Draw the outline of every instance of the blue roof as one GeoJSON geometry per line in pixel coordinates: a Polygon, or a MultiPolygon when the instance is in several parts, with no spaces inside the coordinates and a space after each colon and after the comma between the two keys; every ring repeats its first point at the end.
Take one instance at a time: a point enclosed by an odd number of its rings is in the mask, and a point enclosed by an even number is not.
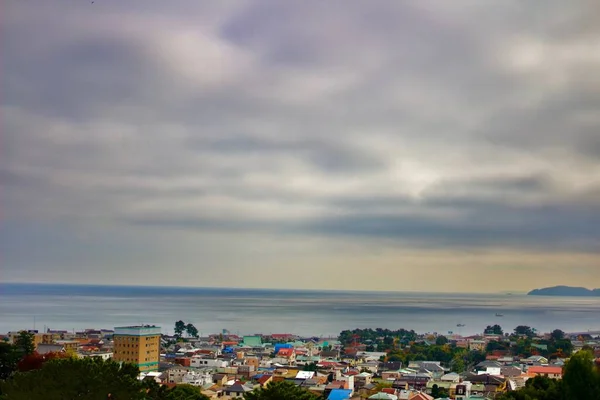
{"type": "Polygon", "coordinates": [[[346,400],[350,399],[350,398],[352,391],[349,389],[333,389],[327,398],[327,400],[346,400]]]}
{"type": "Polygon", "coordinates": [[[273,347],[275,347],[275,353],[277,353],[280,349],[285,348],[292,348],[294,347],[290,344],[277,344],[273,347]]]}

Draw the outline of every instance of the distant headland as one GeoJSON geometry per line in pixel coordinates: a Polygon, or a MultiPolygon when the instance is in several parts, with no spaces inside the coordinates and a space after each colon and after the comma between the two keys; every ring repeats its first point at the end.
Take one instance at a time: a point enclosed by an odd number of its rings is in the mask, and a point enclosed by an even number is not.
{"type": "Polygon", "coordinates": [[[529,292],[528,295],[553,296],[596,296],[600,297],[600,290],[599,288],[591,290],[583,287],[557,286],[537,289],[535,289],[529,292]]]}

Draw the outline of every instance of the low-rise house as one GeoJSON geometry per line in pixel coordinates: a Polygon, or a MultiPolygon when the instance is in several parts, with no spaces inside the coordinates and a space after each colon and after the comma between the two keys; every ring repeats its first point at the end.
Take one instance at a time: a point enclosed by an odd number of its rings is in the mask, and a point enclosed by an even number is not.
{"type": "Polygon", "coordinates": [[[495,397],[498,393],[502,393],[506,391],[508,386],[508,381],[505,377],[487,374],[482,374],[476,375],[472,374],[468,374],[465,380],[470,381],[473,385],[471,388],[473,394],[484,395],[490,397],[495,397]]]}
{"type": "Polygon", "coordinates": [[[453,383],[449,390],[449,397],[456,400],[466,400],[471,398],[471,393],[472,383],[467,381],[468,382],[453,383]]]}
{"type": "Polygon", "coordinates": [[[274,358],[272,359],[273,363],[278,363],[284,365],[294,365],[296,361],[296,351],[292,348],[279,348],[274,358]]]}
{"type": "Polygon", "coordinates": [[[481,362],[475,366],[475,370],[479,373],[487,373],[487,371],[491,369],[495,370],[499,370],[498,371],[497,375],[501,374],[499,372],[502,366],[502,364],[496,361],[488,360],[486,360],[481,362]]]}
{"type": "Polygon", "coordinates": [[[398,400],[398,396],[394,394],[390,394],[382,391],[382,392],[377,393],[372,395],[367,398],[370,400],[398,400]]]}
{"type": "Polygon", "coordinates": [[[213,384],[213,378],[212,374],[208,372],[202,372],[189,370],[182,378],[181,383],[199,387],[203,387],[207,385],[212,386],[213,384]]]}
{"type": "Polygon", "coordinates": [[[215,373],[217,374],[213,374],[212,379],[213,383],[217,385],[222,386],[228,381],[228,375],[224,373],[215,373]]]}
{"type": "Polygon", "coordinates": [[[305,365],[313,363],[317,363],[321,361],[322,360],[321,356],[315,355],[316,356],[302,355],[297,355],[296,358],[296,364],[299,365],[305,365]]]}
{"type": "Polygon", "coordinates": [[[330,393],[335,390],[344,389],[348,389],[347,386],[347,381],[335,381],[331,382],[327,385],[326,386],[323,392],[323,396],[326,398],[329,398],[330,393]]]}
{"type": "Polygon", "coordinates": [[[262,346],[262,337],[258,335],[254,335],[252,336],[243,336],[243,339],[241,345],[247,347],[258,347],[262,346]]]}
{"type": "Polygon", "coordinates": [[[434,400],[434,398],[428,394],[423,392],[418,392],[411,396],[409,396],[409,400],[434,400]]]}
{"type": "Polygon", "coordinates": [[[513,363],[515,362],[515,358],[512,356],[501,356],[503,357],[499,357],[496,361],[504,365],[508,365],[513,363]]]}
{"type": "Polygon", "coordinates": [[[268,384],[273,381],[273,377],[274,376],[265,374],[265,375],[260,376],[257,380],[257,382],[261,387],[265,387],[268,384]]]}
{"type": "Polygon", "coordinates": [[[470,351],[485,351],[487,344],[487,342],[483,340],[470,339],[468,342],[468,347],[470,351]]]}
{"type": "Polygon", "coordinates": [[[165,383],[166,379],[166,375],[162,372],[155,371],[152,371],[148,372],[141,372],[138,377],[139,380],[152,380],[159,384],[161,384],[165,383]]]}
{"type": "Polygon", "coordinates": [[[80,351],[76,354],[81,358],[96,357],[106,361],[110,359],[114,356],[112,351],[96,351],[88,352],[84,351],[80,351]]]}
{"type": "Polygon", "coordinates": [[[41,343],[39,344],[38,345],[37,350],[36,350],[38,354],[43,355],[49,353],[62,353],[66,352],[65,348],[63,345],[57,344],[49,344],[41,343]]]}
{"type": "Polygon", "coordinates": [[[460,382],[460,376],[459,374],[454,372],[450,372],[441,376],[440,380],[446,382],[451,382],[453,383],[460,382]]]}
{"type": "Polygon", "coordinates": [[[558,366],[530,366],[527,370],[527,375],[532,376],[545,376],[554,379],[562,379],[562,367],[558,366]]]}
{"type": "Polygon", "coordinates": [[[227,396],[236,397],[243,397],[244,393],[251,392],[254,388],[246,385],[239,381],[236,381],[231,385],[223,387],[223,391],[227,396]]]}
{"type": "Polygon", "coordinates": [[[392,387],[398,389],[402,389],[407,388],[416,390],[420,391],[425,390],[428,382],[432,379],[430,375],[425,373],[415,373],[403,375],[393,383],[392,387]]]}
{"type": "Polygon", "coordinates": [[[165,371],[167,378],[167,382],[173,384],[177,384],[182,383],[184,376],[185,376],[189,373],[191,368],[178,365],[168,369],[165,371]]]}
{"type": "Polygon", "coordinates": [[[543,365],[548,364],[548,359],[545,357],[538,355],[533,355],[529,357],[521,360],[522,363],[529,365],[543,365]]]}
{"type": "Polygon", "coordinates": [[[283,333],[285,334],[273,334],[269,335],[271,339],[275,342],[286,342],[294,340],[296,337],[295,335],[287,333],[283,333]]]}
{"type": "Polygon", "coordinates": [[[260,364],[260,360],[258,357],[254,356],[247,356],[249,357],[245,357],[245,365],[249,365],[254,366],[256,370],[258,369],[260,364]]]}
{"type": "Polygon", "coordinates": [[[388,361],[384,362],[379,363],[379,370],[382,371],[397,371],[401,369],[402,367],[402,362],[400,361],[388,361]]]}
{"type": "Polygon", "coordinates": [[[371,383],[373,378],[373,374],[365,372],[362,372],[354,376],[354,381],[355,385],[357,388],[362,387],[371,383]]]}
{"type": "Polygon", "coordinates": [[[76,340],[56,340],[54,343],[58,345],[62,345],[67,353],[76,353],[80,344],[80,342],[76,340]]]}
{"type": "Polygon", "coordinates": [[[379,362],[375,361],[368,361],[370,362],[361,363],[356,366],[360,370],[367,370],[371,373],[373,374],[377,374],[378,372],[379,366],[379,362]]]}
{"type": "Polygon", "coordinates": [[[398,371],[383,371],[385,372],[381,372],[381,376],[382,380],[388,381],[392,381],[400,378],[401,377],[401,373],[398,371]]]}
{"type": "Polygon", "coordinates": [[[340,358],[340,353],[339,349],[334,349],[330,350],[325,350],[320,352],[320,356],[324,359],[336,359],[336,360],[340,358]]]}
{"type": "Polygon", "coordinates": [[[515,366],[506,366],[501,368],[500,374],[505,377],[510,378],[512,378],[520,376],[523,374],[523,371],[519,368],[515,366]]]}
{"type": "Polygon", "coordinates": [[[550,365],[559,366],[563,367],[566,363],[566,359],[562,358],[557,358],[550,362],[550,365]]]}
{"type": "Polygon", "coordinates": [[[238,368],[237,375],[240,377],[249,378],[254,375],[256,374],[256,370],[254,366],[248,365],[239,365],[238,368]]]}
{"type": "Polygon", "coordinates": [[[228,361],[218,358],[205,358],[202,356],[191,356],[190,366],[196,368],[207,367],[211,367],[224,368],[230,365],[228,361]]]}
{"type": "Polygon", "coordinates": [[[295,379],[300,380],[312,379],[314,377],[315,373],[314,371],[298,371],[295,377],[295,379]]]}
{"type": "Polygon", "coordinates": [[[426,373],[430,373],[433,378],[436,379],[440,378],[445,374],[446,370],[446,369],[442,367],[440,362],[437,362],[425,361],[421,363],[419,368],[419,372],[426,373]]]}
{"type": "Polygon", "coordinates": [[[329,392],[329,393],[327,397],[327,400],[348,400],[351,398],[352,394],[352,390],[348,389],[334,389],[329,392]]]}

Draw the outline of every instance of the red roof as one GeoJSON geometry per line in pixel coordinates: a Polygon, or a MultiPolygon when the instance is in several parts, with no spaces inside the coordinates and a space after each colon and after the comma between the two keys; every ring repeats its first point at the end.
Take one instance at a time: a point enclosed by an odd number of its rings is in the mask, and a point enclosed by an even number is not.
{"type": "Polygon", "coordinates": [[[528,369],[527,373],[544,374],[562,374],[562,367],[558,366],[533,366],[528,369]]]}
{"type": "Polygon", "coordinates": [[[318,363],[319,366],[326,367],[339,367],[342,365],[337,362],[329,361],[322,361],[318,363]]]}
{"type": "Polygon", "coordinates": [[[431,396],[424,393],[418,393],[417,395],[411,398],[411,400],[433,400],[435,399],[431,396]]]}
{"type": "Polygon", "coordinates": [[[258,379],[258,383],[262,386],[263,385],[271,379],[273,377],[270,375],[263,375],[262,377],[258,379]]]}
{"type": "Polygon", "coordinates": [[[282,348],[278,351],[277,355],[287,357],[292,356],[294,353],[294,349],[288,348],[282,348]]]}

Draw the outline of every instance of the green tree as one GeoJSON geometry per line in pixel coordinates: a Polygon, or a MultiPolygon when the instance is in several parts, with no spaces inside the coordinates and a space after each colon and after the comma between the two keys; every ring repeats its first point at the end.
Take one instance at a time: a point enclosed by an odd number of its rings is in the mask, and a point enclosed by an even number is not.
{"type": "Polygon", "coordinates": [[[317,363],[315,362],[311,362],[313,363],[309,363],[305,365],[304,364],[303,371],[317,371],[318,369],[317,363]]]}
{"type": "Polygon", "coordinates": [[[528,326],[520,325],[514,329],[514,333],[517,335],[522,336],[526,336],[530,338],[534,336],[535,336],[535,330],[528,326]]]}
{"type": "Polygon", "coordinates": [[[34,338],[34,334],[26,331],[22,330],[15,339],[14,346],[20,351],[23,356],[32,354],[35,350],[34,338]]]}
{"type": "Polygon", "coordinates": [[[551,339],[554,341],[556,341],[564,339],[565,335],[565,334],[562,330],[558,329],[555,329],[555,330],[551,332],[551,339]]]}
{"type": "MultiPolygon", "coordinates": [[[[166,392],[165,395],[164,400],[208,400],[209,398],[200,392],[200,388],[190,385],[183,384],[179,384],[166,392]]],[[[155,400],[163,400],[161,398],[155,400]]]]}
{"type": "Polygon", "coordinates": [[[181,337],[186,329],[186,323],[181,320],[180,320],[175,323],[175,325],[174,332],[176,337],[181,337]]]}
{"type": "Polygon", "coordinates": [[[478,364],[486,359],[486,354],[487,353],[475,350],[473,351],[469,351],[466,355],[466,360],[469,364],[474,365],[478,364]]]}
{"type": "Polygon", "coordinates": [[[507,346],[506,344],[493,340],[492,340],[486,344],[486,352],[491,352],[495,350],[506,350],[507,346]]]}
{"type": "Polygon", "coordinates": [[[431,395],[434,399],[444,397],[448,397],[449,393],[448,392],[445,388],[441,388],[436,384],[435,383],[432,387],[431,395]]]}
{"type": "Polygon", "coordinates": [[[188,323],[185,328],[185,330],[190,337],[198,338],[199,337],[197,328],[192,324],[190,323],[188,323]]]}
{"type": "Polygon", "coordinates": [[[499,335],[503,335],[503,331],[500,325],[496,324],[492,326],[488,325],[484,331],[485,334],[492,334],[499,335]]]}
{"type": "Polygon", "coordinates": [[[20,359],[20,355],[15,346],[5,342],[0,342],[0,380],[3,380],[7,378],[17,369],[17,365],[20,359]]]}
{"type": "Polygon", "coordinates": [[[436,339],[436,345],[438,346],[442,346],[448,343],[448,341],[447,337],[443,336],[438,336],[436,339]]]}
{"type": "Polygon", "coordinates": [[[600,399],[600,373],[594,368],[592,352],[582,350],[571,357],[565,366],[563,374],[563,381],[565,398],[570,399],[600,399]]]}
{"type": "Polygon", "coordinates": [[[280,400],[284,399],[287,400],[318,400],[317,396],[302,388],[295,385],[294,383],[286,381],[279,382],[271,382],[265,387],[256,389],[251,392],[244,394],[244,400],[280,400]]]}
{"type": "Polygon", "coordinates": [[[380,392],[385,388],[391,388],[393,385],[393,383],[388,381],[380,381],[375,383],[374,391],[376,392],[380,392]]]}
{"type": "Polygon", "coordinates": [[[520,390],[506,393],[495,399],[499,400],[558,400],[565,399],[563,392],[563,386],[561,381],[541,376],[537,376],[526,381],[526,386],[520,390]]]}
{"type": "Polygon", "coordinates": [[[98,358],[65,358],[46,362],[41,369],[25,372],[17,372],[9,379],[0,384],[0,390],[7,400],[29,400],[33,399],[56,400],[72,399],[101,400],[106,400],[110,393],[111,399],[120,400],[135,400],[145,398],[142,385],[137,378],[138,368],[130,364],[120,365],[113,361],[104,361],[98,358]]]}
{"type": "Polygon", "coordinates": [[[540,376],[528,380],[525,387],[517,391],[507,393],[496,399],[499,400],[568,400],[591,399],[600,399],[600,372],[594,368],[592,354],[584,351],[580,351],[572,357],[565,366],[562,381],[540,376]]]}
{"type": "Polygon", "coordinates": [[[463,358],[460,354],[456,354],[450,363],[452,372],[461,373],[465,371],[465,362],[463,358]]]}

